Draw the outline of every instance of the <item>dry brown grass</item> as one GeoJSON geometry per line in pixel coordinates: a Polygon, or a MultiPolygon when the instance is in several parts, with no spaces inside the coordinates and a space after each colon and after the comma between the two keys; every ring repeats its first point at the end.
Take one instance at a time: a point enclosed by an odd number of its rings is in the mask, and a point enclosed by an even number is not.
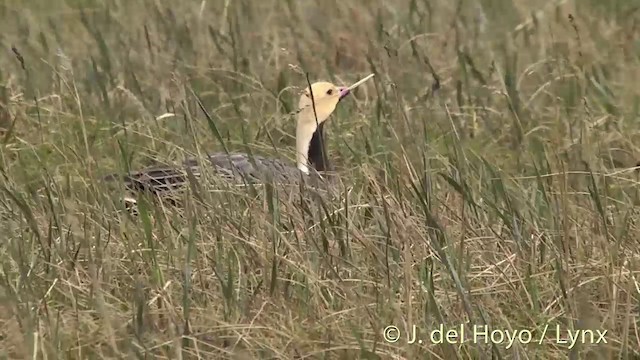
{"type": "Polygon", "coordinates": [[[640,83],[639,11],[632,1],[412,1],[213,1],[55,1],[2,2],[0,41],[8,56],[0,57],[0,244],[1,268],[0,354],[8,358],[413,359],[486,358],[599,359],[640,357],[639,306],[638,186],[640,83]],[[346,187],[322,204],[281,199],[282,189],[203,191],[204,183],[189,189],[183,209],[166,209],[143,200],[138,218],[125,215],[114,191],[97,180],[104,174],[221,150],[221,140],[232,149],[290,157],[294,122],[288,117],[307,72],[314,78],[349,83],[373,71],[378,76],[341,105],[329,123],[329,147],[346,187]],[[472,326],[486,324],[492,329],[532,333],[531,342],[473,342],[472,326]],[[442,325],[445,330],[466,326],[466,342],[432,344],[428,332],[442,325]],[[573,348],[557,339],[567,340],[567,331],[606,330],[605,343],[580,342],[573,348]],[[401,339],[392,343],[382,335],[387,326],[397,326],[401,339]],[[416,326],[423,343],[407,344],[409,332],[416,326]],[[209,122],[197,105],[198,97],[212,118],[209,122]]]}

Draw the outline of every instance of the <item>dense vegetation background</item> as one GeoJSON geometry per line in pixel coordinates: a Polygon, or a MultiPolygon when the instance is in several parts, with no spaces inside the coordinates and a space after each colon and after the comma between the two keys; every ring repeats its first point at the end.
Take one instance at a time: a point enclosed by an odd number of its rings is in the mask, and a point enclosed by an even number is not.
{"type": "Polygon", "coordinates": [[[639,306],[638,178],[636,169],[640,131],[640,3],[634,0],[526,1],[376,0],[326,1],[234,0],[172,1],[133,0],[15,1],[0,1],[0,155],[0,353],[9,358],[281,358],[361,359],[470,358],[608,359],[640,357],[639,306]],[[291,158],[295,121],[286,114],[295,108],[299,90],[306,86],[306,72],[312,79],[349,84],[371,72],[377,76],[340,105],[327,126],[329,151],[341,173],[345,186],[319,208],[305,208],[299,200],[282,201],[276,188],[206,192],[193,182],[181,210],[143,201],[138,218],[123,212],[116,192],[98,180],[105,174],[230,149],[291,158]],[[433,344],[425,334],[443,323],[445,328],[486,324],[492,329],[532,332],[532,343],[477,343],[433,344]],[[606,343],[561,344],[569,330],[607,330],[606,343]],[[384,340],[383,328],[397,325],[401,337],[395,344],[384,340]],[[406,344],[413,324],[422,332],[423,344],[406,344]]]}

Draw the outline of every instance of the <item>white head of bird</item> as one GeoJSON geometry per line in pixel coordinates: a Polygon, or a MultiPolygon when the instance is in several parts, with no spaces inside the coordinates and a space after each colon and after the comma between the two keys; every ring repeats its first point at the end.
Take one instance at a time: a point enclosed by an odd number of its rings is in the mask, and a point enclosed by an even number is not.
{"type": "Polygon", "coordinates": [[[306,88],[300,97],[296,134],[296,149],[297,155],[296,159],[298,169],[308,174],[309,172],[309,161],[308,156],[309,150],[313,136],[323,122],[326,121],[336,108],[339,102],[344,98],[355,88],[371,78],[372,74],[348,87],[340,87],[328,82],[317,82],[306,88]]]}

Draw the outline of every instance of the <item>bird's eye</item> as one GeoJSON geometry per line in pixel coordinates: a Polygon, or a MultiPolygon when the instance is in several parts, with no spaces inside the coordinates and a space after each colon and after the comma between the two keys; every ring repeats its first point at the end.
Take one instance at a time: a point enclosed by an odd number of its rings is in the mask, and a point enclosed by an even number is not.
{"type": "Polygon", "coordinates": [[[332,95],[333,91],[333,89],[328,89],[330,90],[327,90],[326,94],[328,95],[332,95]]]}

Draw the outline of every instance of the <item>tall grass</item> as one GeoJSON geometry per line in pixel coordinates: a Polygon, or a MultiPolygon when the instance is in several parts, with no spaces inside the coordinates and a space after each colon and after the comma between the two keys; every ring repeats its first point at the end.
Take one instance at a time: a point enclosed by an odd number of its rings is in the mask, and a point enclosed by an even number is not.
{"type": "Polygon", "coordinates": [[[640,30],[635,1],[343,1],[209,0],[184,2],[54,0],[1,3],[0,112],[0,299],[0,353],[6,358],[167,358],[258,359],[573,358],[640,358],[639,320],[638,159],[640,100],[640,30]],[[287,114],[296,108],[298,91],[310,78],[348,84],[371,72],[378,76],[341,104],[328,123],[328,149],[341,174],[342,186],[328,199],[308,202],[300,191],[275,187],[236,189],[220,186],[216,191],[193,177],[178,209],[141,196],[137,218],[125,213],[118,192],[99,181],[103,175],[220,151],[234,150],[292,158],[295,121],[287,114]],[[531,342],[473,338],[473,327],[485,325],[491,330],[531,331],[531,342]],[[428,333],[441,325],[446,330],[466,327],[466,342],[432,343],[428,333]],[[569,347],[567,333],[595,334],[606,330],[605,342],[580,341],[569,347]],[[387,326],[397,326],[401,339],[392,343],[382,335],[387,326]],[[406,344],[415,325],[421,342],[406,344]]]}

